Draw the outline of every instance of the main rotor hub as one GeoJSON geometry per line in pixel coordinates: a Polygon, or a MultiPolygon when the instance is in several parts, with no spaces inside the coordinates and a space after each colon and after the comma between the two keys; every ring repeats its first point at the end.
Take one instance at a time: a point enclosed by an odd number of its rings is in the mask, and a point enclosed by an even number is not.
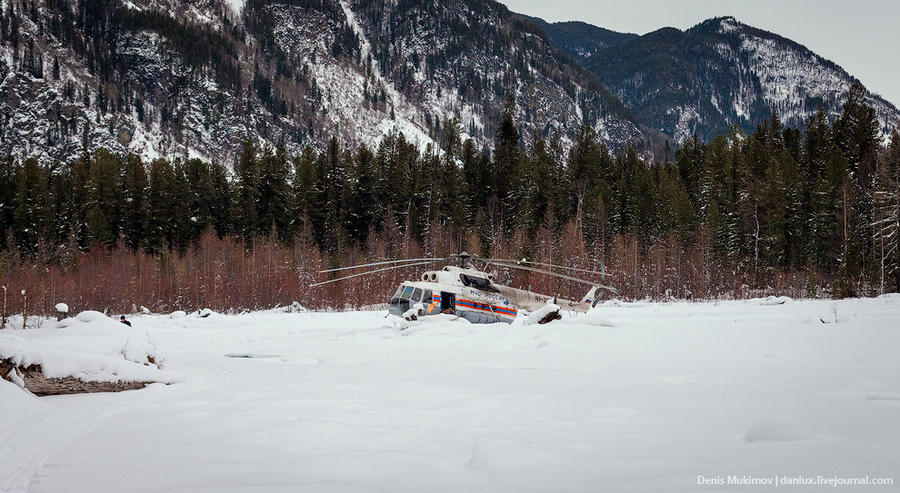
{"type": "Polygon", "coordinates": [[[459,261],[460,268],[470,268],[472,255],[471,255],[464,251],[463,251],[456,255],[456,257],[459,261]]]}

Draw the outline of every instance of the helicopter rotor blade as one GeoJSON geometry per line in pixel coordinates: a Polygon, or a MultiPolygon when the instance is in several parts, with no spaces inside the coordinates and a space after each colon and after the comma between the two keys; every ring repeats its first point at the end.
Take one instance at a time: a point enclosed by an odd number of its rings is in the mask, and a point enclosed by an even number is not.
{"type": "Polygon", "coordinates": [[[521,264],[527,264],[551,268],[557,268],[571,271],[591,274],[604,275],[610,274],[610,271],[603,270],[601,271],[572,267],[556,264],[523,260],[502,259],[492,258],[488,259],[478,258],[474,260],[490,263],[499,262],[521,264]]]}
{"type": "Polygon", "coordinates": [[[329,269],[318,271],[321,273],[325,273],[342,271],[365,267],[395,264],[428,261],[424,263],[448,261],[452,259],[448,258],[415,258],[413,259],[406,259],[376,262],[329,269]]]}
{"type": "Polygon", "coordinates": [[[430,259],[429,261],[400,265],[391,266],[349,275],[312,284],[308,287],[314,287],[332,283],[344,280],[381,272],[408,267],[423,265],[434,263],[430,259]]]}
{"type": "Polygon", "coordinates": [[[567,280],[596,287],[618,294],[618,290],[610,286],[607,286],[596,282],[559,273],[549,271],[532,267],[496,262],[489,262],[490,264],[501,267],[524,270],[567,280]]]}

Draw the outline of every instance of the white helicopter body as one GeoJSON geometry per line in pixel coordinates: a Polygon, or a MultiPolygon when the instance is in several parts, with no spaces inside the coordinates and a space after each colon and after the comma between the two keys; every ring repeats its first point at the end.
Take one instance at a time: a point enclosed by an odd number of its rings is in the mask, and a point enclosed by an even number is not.
{"type": "MultiPolygon", "coordinates": [[[[533,313],[551,301],[563,310],[574,312],[585,312],[597,304],[604,291],[619,294],[616,289],[596,282],[536,267],[541,266],[598,275],[605,278],[605,270],[597,271],[523,260],[492,259],[476,257],[463,252],[446,258],[424,258],[383,261],[360,265],[328,269],[320,272],[327,273],[343,271],[365,267],[379,267],[371,270],[319,282],[312,286],[332,283],[384,271],[440,262],[459,261],[459,266],[448,265],[439,270],[430,270],[423,273],[419,280],[403,282],[388,301],[390,314],[410,319],[443,313],[452,313],[476,323],[512,322],[522,309],[533,313]],[[585,284],[591,286],[586,295],[579,301],[569,300],[495,283],[492,275],[472,267],[472,261],[500,268],[523,270],[585,284]]],[[[542,319],[542,324],[559,318],[558,309],[542,319]]]]}
{"type": "Polygon", "coordinates": [[[443,313],[453,313],[474,323],[512,322],[520,310],[535,311],[551,301],[568,311],[585,312],[594,305],[597,288],[592,288],[580,302],[557,298],[532,292],[495,284],[491,275],[474,269],[446,266],[441,271],[424,271],[420,281],[409,281],[403,282],[389,301],[389,310],[391,314],[403,316],[413,309],[418,317],[443,313]]]}

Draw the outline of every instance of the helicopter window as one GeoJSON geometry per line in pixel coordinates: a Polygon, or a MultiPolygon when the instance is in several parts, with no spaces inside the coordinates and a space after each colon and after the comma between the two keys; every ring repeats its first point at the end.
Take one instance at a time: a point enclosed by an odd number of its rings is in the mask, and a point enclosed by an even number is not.
{"type": "Polygon", "coordinates": [[[408,299],[409,299],[413,291],[413,287],[409,286],[405,286],[402,295],[401,293],[401,298],[408,299]]]}
{"type": "Polygon", "coordinates": [[[415,302],[419,302],[422,298],[423,290],[419,288],[416,288],[413,292],[412,296],[411,297],[411,301],[415,302]]]}
{"type": "Polygon", "coordinates": [[[424,290],[423,298],[423,302],[427,303],[431,303],[433,299],[432,291],[428,289],[424,290]]]}
{"type": "Polygon", "coordinates": [[[499,290],[491,284],[491,282],[487,279],[477,277],[469,276],[465,274],[460,274],[460,280],[464,286],[471,287],[484,291],[493,292],[499,292],[499,290]]]}
{"type": "Polygon", "coordinates": [[[398,288],[394,295],[393,294],[392,298],[399,298],[401,295],[404,289],[404,286],[402,285],[398,287],[398,288]]]}

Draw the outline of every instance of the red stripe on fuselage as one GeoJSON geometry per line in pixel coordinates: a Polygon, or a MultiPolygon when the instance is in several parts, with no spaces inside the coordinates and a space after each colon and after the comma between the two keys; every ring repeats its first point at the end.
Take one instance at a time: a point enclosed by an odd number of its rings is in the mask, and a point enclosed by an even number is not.
{"type": "Polygon", "coordinates": [[[502,307],[483,303],[479,303],[471,300],[459,299],[457,301],[457,305],[467,308],[488,312],[495,312],[502,315],[515,317],[518,311],[511,309],[502,307]]]}

